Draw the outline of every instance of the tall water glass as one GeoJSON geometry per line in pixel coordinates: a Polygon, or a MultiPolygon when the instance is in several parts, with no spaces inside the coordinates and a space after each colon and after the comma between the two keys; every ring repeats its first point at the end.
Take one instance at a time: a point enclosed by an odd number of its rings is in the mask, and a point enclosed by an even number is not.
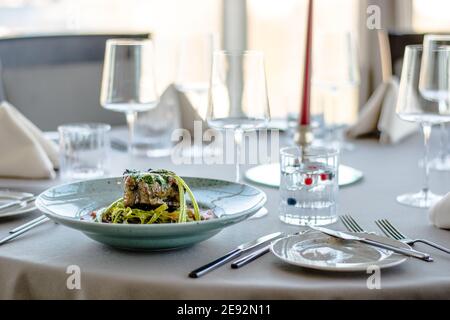
{"type": "Polygon", "coordinates": [[[137,113],[147,111],[156,107],[159,98],[157,93],[155,76],[154,57],[154,49],[153,42],[148,39],[109,39],[106,43],[105,56],[101,89],[100,103],[105,109],[125,113],[127,121],[129,141],[128,148],[131,153],[134,147],[134,132],[137,113]]]}

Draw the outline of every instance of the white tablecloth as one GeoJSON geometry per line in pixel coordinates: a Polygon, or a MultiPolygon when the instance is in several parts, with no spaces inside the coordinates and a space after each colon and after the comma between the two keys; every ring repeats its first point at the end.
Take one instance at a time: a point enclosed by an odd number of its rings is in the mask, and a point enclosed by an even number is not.
{"type": "MultiPolygon", "coordinates": [[[[372,298],[450,298],[450,256],[419,244],[417,248],[432,254],[436,262],[428,263],[412,259],[401,265],[381,272],[381,290],[368,290],[366,283],[369,274],[359,273],[329,273],[307,270],[285,264],[269,254],[238,270],[225,266],[199,279],[192,279],[187,276],[189,271],[212,260],[229,251],[239,244],[270,232],[281,231],[293,232],[296,228],[282,223],[278,218],[278,193],[276,189],[261,187],[268,195],[267,209],[270,215],[258,220],[249,220],[228,228],[212,238],[190,248],[167,252],[133,252],[116,250],[95,242],[78,232],[52,223],[47,223],[0,247],[0,298],[102,298],[135,299],[139,298],[198,299],[229,299],[252,298],[256,299],[353,298],[359,299],[372,298]],[[68,290],[66,283],[68,278],[67,269],[71,265],[79,266],[81,273],[81,289],[68,290]]],[[[388,218],[405,233],[411,236],[425,238],[450,247],[450,232],[434,228],[429,224],[425,210],[402,206],[396,203],[395,196],[401,193],[420,190],[422,173],[418,166],[418,159],[422,153],[421,137],[415,136],[398,145],[390,146],[381,145],[372,140],[357,141],[355,151],[343,154],[343,163],[364,171],[364,181],[340,190],[340,212],[354,215],[366,229],[377,231],[374,220],[378,218],[388,218]]],[[[174,170],[181,175],[233,179],[234,166],[173,165],[169,158],[136,160],[133,166],[140,169],[161,167],[174,170]]],[[[32,181],[0,180],[0,187],[8,187],[37,192],[59,181],[32,181]]],[[[444,193],[450,191],[450,173],[432,172],[431,187],[435,193],[444,193]]],[[[0,220],[0,236],[5,236],[10,229],[40,214],[36,212],[17,219],[0,220]]],[[[120,176],[124,168],[131,167],[125,153],[113,152],[112,173],[120,176]]],[[[334,227],[344,229],[338,222],[334,227]]]]}

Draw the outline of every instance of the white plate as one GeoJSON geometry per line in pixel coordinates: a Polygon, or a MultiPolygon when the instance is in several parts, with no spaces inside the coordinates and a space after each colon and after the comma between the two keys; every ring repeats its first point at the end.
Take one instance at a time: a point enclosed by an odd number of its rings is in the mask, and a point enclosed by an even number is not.
{"type": "MultiPolygon", "coordinates": [[[[280,181],[280,170],[279,163],[273,163],[271,164],[267,164],[259,165],[249,169],[245,173],[245,177],[250,181],[263,185],[271,187],[279,187],[280,181]]],[[[344,165],[340,165],[339,168],[338,178],[340,187],[350,185],[362,179],[364,174],[360,171],[351,167],[344,165]]]]}
{"type": "MultiPolygon", "coordinates": [[[[328,271],[361,271],[366,272],[369,266],[377,266],[381,269],[396,266],[406,261],[408,257],[394,253],[388,250],[374,247],[353,241],[346,241],[334,238],[319,232],[314,231],[294,236],[289,236],[278,240],[272,243],[271,248],[272,253],[279,258],[287,263],[307,268],[328,271]]],[[[370,239],[377,240],[403,248],[410,249],[409,245],[383,237],[366,233],[362,234],[355,233],[355,235],[360,235],[370,239]]]]}
{"type": "MultiPolygon", "coordinates": [[[[0,210],[0,218],[10,217],[27,213],[37,209],[33,200],[31,202],[0,210]]],[[[34,194],[22,192],[18,192],[6,190],[0,190],[0,205],[26,197],[30,197],[34,194]]]]}

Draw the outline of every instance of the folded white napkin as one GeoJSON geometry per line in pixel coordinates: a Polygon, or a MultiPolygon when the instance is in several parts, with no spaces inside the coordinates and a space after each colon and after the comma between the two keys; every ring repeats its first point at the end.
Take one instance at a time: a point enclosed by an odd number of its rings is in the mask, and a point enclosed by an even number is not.
{"type": "Polygon", "coordinates": [[[191,132],[191,134],[194,134],[194,121],[198,121],[202,123],[202,129],[204,130],[208,129],[208,125],[204,119],[200,116],[198,112],[193,105],[193,104],[187,95],[183,92],[177,90],[178,96],[178,103],[181,121],[181,127],[191,132]]]}
{"type": "Polygon", "coordinates": [[[418,127],[416,124],[407,122],[400,119],[395,113],[399,86],[399,79],[393,76],[390,81],[381,84],[375,91],[362,109],[358,121],[347,130],[347,135],[351,138],[357,138],[357,137],[379,131],[381,143],[390,143],[394,144],[400,141],[407,136],[415,132],[418,127]]]}
{"type": "Polygon", "coordinates": [[[31,178],[53,178],[55,175],[54,169],[58,167],[58,146],[54,143],[46,138],[41,131],[8,102],[4,101],[0,103],[0,148],[1,152],[0,161],[0,177],[31,178]]]}
{"type": "MultiPolygon", "coordinates": [[[[194,121],[201,121],[203,130],[208,128],[207,123],[202,118],[194,106],[193,102],[189,99],[188,94],[177,89],[175,85],[171,84],[165,89],[160,98],[158,105],[153,109],[147,112],[140,113],[138,117],[138,121],[147,121],[152,118],[161,118],[170,117],[172,122],[171,127],[179,128],[188,130],[193,136],[194,132],[194,121]]],[[[165,126],[167,121],[163,120],[159,126],[165,126]]]]}
{"type": "Polygon", "coordinates": [[[429,210],[429,218],[432,224],[437,227],[443,229],[450,229],[450,192],[445,196],[433,206],[429,210]]]}

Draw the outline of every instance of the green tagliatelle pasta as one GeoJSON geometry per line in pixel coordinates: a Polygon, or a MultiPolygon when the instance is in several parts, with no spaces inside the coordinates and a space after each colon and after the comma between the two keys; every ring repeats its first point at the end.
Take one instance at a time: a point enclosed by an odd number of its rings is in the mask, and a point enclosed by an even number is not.
{"type": "Polygon", "coordinates": [[[114,202],[101,213],[97,218],[97,222],[104,222],[116,224],[147,224],[170,223],[180,223],[194,221],[199,221],[202,219],[198,205],[192,192],[183,179],[172,172],[166,172],[176,180],[178,186],[180,205],[177,210],[170,212],[168,211],[168,207],[165,203],[152,210],[144,210],[136,208],[126,207],[124,204],[124,199],[120,198],[114,202]],[[187,207],[185,192],[188,194],[192,204],[193,210],[187,207]]]}

